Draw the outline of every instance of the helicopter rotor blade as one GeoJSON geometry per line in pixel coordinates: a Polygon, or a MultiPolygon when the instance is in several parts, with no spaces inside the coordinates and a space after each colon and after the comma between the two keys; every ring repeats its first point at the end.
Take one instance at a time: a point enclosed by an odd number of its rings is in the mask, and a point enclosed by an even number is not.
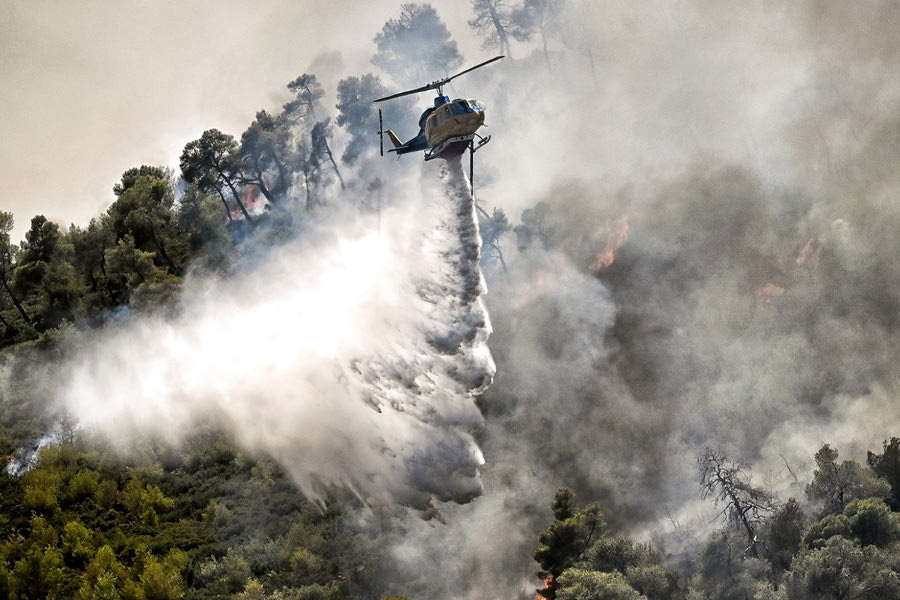
{"type": "Polygon", "coordinates": [[[383,135],[384,133],[383,128],[382,113],[381,109],[378,110],[379,118],[379,129],[380,155],[383,156],[383,135]]]}
{"type": "Polygon", "coordinates": [[[381,102],[392,99],[408,95],[430,90],[436,87],[434,84],[428,84],[418,88],[401,92],[391,95],[374,100],[373,99],[373,103],[381,102]]]}
{"type": "Polygon", "coordinates": [[[417,88],[401,92],[377,99],[372,101],[375,103],[393,99],[404,96],[419,93],[430,90],[439,89],[451,80],[491,63],[504,58],[504,55],[500,55],[455,74],[449,77],[438,80],[417,88]]]}
{"type": "Polygon", "coordinates": [[[504,55],[500,55],[493,58],[483,62],[476,65],[442,80],[442,84],[450,81],[455,78],[479,68],[496,61],[504,58],[504,55]]]}

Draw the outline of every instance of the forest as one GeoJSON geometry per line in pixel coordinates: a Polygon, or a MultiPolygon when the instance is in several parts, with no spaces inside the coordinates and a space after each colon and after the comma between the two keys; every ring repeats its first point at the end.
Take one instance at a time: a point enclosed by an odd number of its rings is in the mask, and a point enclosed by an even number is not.
{"type": "MultiPolygon", "coordinates": [[[[622,64],[643,65],[585,3],[569,0],[472,0],[468,24],[487,52],[507,57],[457,85],[487,101],[494,142],[477,156],[474,207],[485,296],[443,219],[461,219],[461,241],[469,214],[447,207],[453,186],[433,187],[447,172],[412,155],[400,161],[378,157],[378,98],[466,68],[483,54],[463,54],[435,6],[407,3],[374,34],[370,72],[339,77],[302,73],[286,84],[281,107],[266,107],[238,136],[211,128],[184,144],[178,165],[136,165],[112,183],[109,207],[86,225],[63,225],[38,214],[17,243],[12,212],[0,211],[0,448],[8,460],[0,479],[0,597],[15,599],[229,599],[450,598],[833,600],[900,598],[900,420],[896,407],[900,302],[896,196],[900,94],[884,80],[882,62],[900,58],[900,44],[889,34],[848,52],[841,26],[860,36],[880,15],[847,22],[840,6],[790,15],[789,23],[821,33],[802,40],[829,68],[813,71],[817,90],[847,85],[853,100],[814,97],[789,123],[755,128],[754,144],[788,149],[775,160],[733,152],[717,107],[703,105],[689,134],[721,143],[674,167],[639,166],[604,175],[596,164],[626,153],[669,156],[662,125],[625,124],[632,110],[598,124],[557,116],[559,106],[583,106],[599,92],[626,98],[652,121],[654,108],[693,96],[658,73],[650,92],[622,64]],[[587,128],[593,139],[616,139],[613,124],[631,128],[632,141],[567,159],[511,157],[516,135],[556,147],[555,129],[587,128]],[[374,283],[366,283],[370,245],[351,246],[348,267],[340,253],[372,232],[401,239],[374,283]],[[321,286],[328,304],[363,308],[346,333],[319,332],[318,321],[340,330],[309,295],[321,286]],[[329,270],[350,273],[351,287],[327,287],[329,270]],[[402,335],[425,328],[423,346],[402,347],[402,335]],[[523,178],[529,170],[546,183],[535,192],[523,178]],[[550,102],[532,103],[535,89],[547,89],[550,102]],[[411,283],[393,271],[414,271],[411,283]],[[484,340],[493,358],[478,354],[484,340]]],[[[416,96],[383,104],[383,121],[408,131],[428,98],[416,96]]]]}

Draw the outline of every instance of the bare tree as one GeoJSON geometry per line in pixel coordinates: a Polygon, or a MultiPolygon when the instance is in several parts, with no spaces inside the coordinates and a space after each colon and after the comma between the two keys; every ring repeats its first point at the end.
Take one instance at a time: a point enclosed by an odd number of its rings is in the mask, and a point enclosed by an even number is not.
{"type": "Polygon", "coordinates": [[[517,39],[529,38],[533,31],[538,31],[540,35],[545,59],[549,67],[550,63],[548,48],[548,41],[550,37],[563,37],[563,14],[568,0],[524,0],[522,6],[514,10],[511,14],[515,28],[518,33],[517,39]]]}
{"type": "Polygon", "coordinates": [[[759,556],[757,548],[757,527],[764,513],[775,511],[776,505],[774,497],[766,491],[751,485],[749,476],[745,471],[751,466],[743,460],[732,460],[725,453],[708,448],[697,458],[700,474],[701,494],[702,499],[712,497],[715,503],[723,506],[720,515],[725,515],[729,521],[743,527],[748,537],[749,544],[748,551],[755,557],[759,556]]]}
{"type": "Polygon", "coordinates": [[[476,16],[468,22],[470,26],[481,34],[484,40],[483,48],[499,46],[499,53],[510,56],[510,48],[508,31],[512,25],[511,12],[505,5],[504,0],[473,0],[472,6],[476,16]]]}

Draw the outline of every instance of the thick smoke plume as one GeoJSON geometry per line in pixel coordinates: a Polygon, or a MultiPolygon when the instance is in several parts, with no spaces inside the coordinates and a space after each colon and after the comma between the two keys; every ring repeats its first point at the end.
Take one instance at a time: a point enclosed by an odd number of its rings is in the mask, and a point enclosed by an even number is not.
{"type": "Polygon", "coordinates": [[[478,232],[467,184],[458,163],[449,165],[442,183],[412,185],[416,198],[402,197],[381,211],[380,218],[344,215],[261,257],[257,265],[228,280],[194,278],[187,283],[181,313],[174,319],[137,317],[85,341],[67,370],[59,401],[84,426],[125,444],[132,435],[159,434],[176,443],[185,432],[210,418],[226,423],[246,449],[268,453],[282,464],[308,496],[321,497],[330,486],[349,486],[363,497],[398,502],[422,510],[432,510],[432,500],[466,502],[482,493],[478,469],[483,460],[472,435],[483,426],[473,398],[491,382],[494,364],[485,344],[490,328],[481,299],[478,232]]]}
{"type": "Polygon", "coordinates": [[[569,22],[547,58],[541,51],[507,64],[498,87],[478,92],[492,99],[489,122],[496,141],[479,156],[496,180],[478,194],[487,207],[503,207],[514,224],[526,221],[523,211],[546,202],[546,216],[531,237],[511,234],[502,241],[508,271],[490,269],[488,303],[495,330],[490,342],[498,367],[495,383],[480,401],[486,424],[481,440],[487,494],[476,503],[453,511],[459,524],[451,534],[421,528],[399,552],[421,573],[426,547],[470,548],[450,564],[434,561],[432,575],[418,580],[431,597],[500,597],[537,586],[525,569],[538,532],[553,518],[547,506],[557,486],[573,486],[582,500],[599,500],[612,529],[652,541],[683,574],[717,521],[712,505],[701,501],[695,460],[707,445],[752,463],[753,481],[785,501],[792,496],[804,503],[815,451],[826,442],[857,461],[900,431],[897,406],[900,302],[898,179],[900,87],[890,73],[900,57],[897,4],[882,1],[852,8],[839,2],[796,3],[785,7],[742,5],[739,9],[708,3],[570,3],[569,22]],[[449,568],[467,585],[464,594],[432,582],[449,568]],[[518,532],[493,544],[493,528],[518,532]],[[518,536],[519,527],[531,527],[531,536],[518,536]],[[484,563],[505,565],[500,575],[484,563]]]}

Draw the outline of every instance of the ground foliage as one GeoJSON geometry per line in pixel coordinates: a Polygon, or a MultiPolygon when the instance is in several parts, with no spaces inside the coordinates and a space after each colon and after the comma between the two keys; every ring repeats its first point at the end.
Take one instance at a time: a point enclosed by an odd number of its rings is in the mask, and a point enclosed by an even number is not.
{"type": "MultiPolygon", "coordinates": [[[[900,597],[900,514],[891,510],[887,483],[875,488],[877,496],[850,498],[843,506],[832,501],[832,495],[822,495],[815,482],[823,477],[818,470],[807,492],[813,514],[807,515],[793,497],[775,510],[774,498],[766,497],[766,511],[757,512],[749,531],[740,509],[758,496],[746,492],[751,486],[742,471],[750,465],[729,459],[724,453],[707,449],[698,459],[701,475],[701,494],[707,493],[711,479],[710,461],[714,462],[717,470],[726,465],[729,477],[715,482],[715,488],[723,490],[713,499],[724,506],[725,527],[713,533],[699,554],[693,574],[681,579],[667,567],[664,557],[649,546],[609,532],[597,502],[579,508],[571,489],[560,488],[551,506],[556,519],[539,534],[534,556],[541,568],[536,575],[545,583],[536,590],[537,597],[565,600],[638,599],[661,600],[708,600],[758,598],[790,600],[900,597]]],[[[870,483],[879,477],[853,461],[843,461],[844,470],[862,473],[859,477],[870,483]]],[[[826,443],[815,457],[836,460],[838,455],[826,443]]],[[[877,465],[885,456],[870,453],[870,461],[877,465]]],[[[884,443],[885,453],[890,453],[896,438],[884,443]]]]}
{"type": "Polygon", "coordinates": [[[387,561],[367,532],[381,529],[360,517],[358,502],[342,494],[317,505],[303,497],[274,461],[241,454],[225,434],[211,428],[198,432],[179,450],[148,440],[137,440],[131,451],[123,452],[79,433],[70,442],[44,446],[31,467],[21,476],[0,475],[0,505],[3,535],[0,544],[0,587],[9,598],[90,598],[113,597],[143,599],[252,597],[253,589],[284,598],[326,597],[359,597],[363,590],[373,590],[387,561]]]}

